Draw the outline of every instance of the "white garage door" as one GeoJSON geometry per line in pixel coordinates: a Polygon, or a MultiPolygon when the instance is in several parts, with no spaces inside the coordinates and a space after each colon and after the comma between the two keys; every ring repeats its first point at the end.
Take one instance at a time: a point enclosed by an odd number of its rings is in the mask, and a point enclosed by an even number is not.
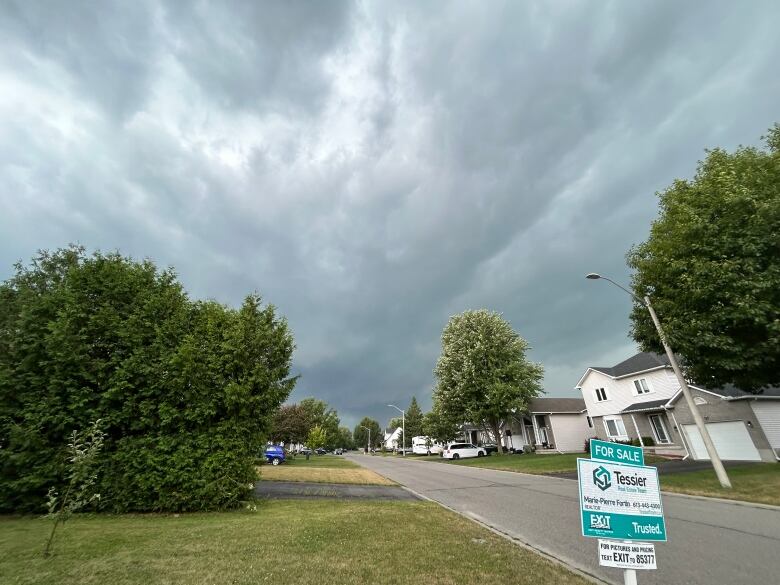
{"type": "MultiPolygon", "coordinates": [[[[751,439],[743,421],[734,421],[732,422],[709,423],[705,425],[722,460],[761,461],[761,457],[751,439]]],[[[695,425],[682,425],[692,451],[692,457],[697,460],[707,460],[709,457],[700,434],[695,425]]]]}
{"type": "Polygon", "coordinates": [[[755,401],[750,404],[772,448],[780,455],[780,401],[755,401]]]}

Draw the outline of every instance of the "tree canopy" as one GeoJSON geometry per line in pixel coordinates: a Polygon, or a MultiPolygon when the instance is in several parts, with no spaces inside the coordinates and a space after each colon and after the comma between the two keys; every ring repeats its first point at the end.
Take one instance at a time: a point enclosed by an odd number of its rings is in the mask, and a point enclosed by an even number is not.
{"type": "Polygon", "coordinates": [[[296,383],[289,373],[294,342],[284,319],[278,317],[273,306],[263,306],[260,297],[251,293],[237,310],[214,302],[190,301],[172,270],[159,271],[151,261],[136,262],[117,253],[87,255],[82,247],[72,247],[54,252],[40,252],[27,267],[18,263],[15,274],[0,286],[0,511],[41,511],[49,488],[61,489],[65,480],[67,435],[100,418],[106,436],[100,453],[97,486],[102,507],[115,511],[199,510],[235,506],[249,495],[249,485],[257,478],[253,460],[262,449],[272,416],[296,383]]]}
{"type": "Polygon", "coordinates": [[[405,412],[405,447],[410,448],[412,444],[412,438],[415,436],[421,436],[423,433],[423,413],[418,404],[415,397],[412,397],[411,401],[405,412]]]}
{"type": "Polygon", "coordinates": [[[485,310],[471,310],[452,317],[442,333],[442,350],[434,371],[437,381],[434,398],[445,420],[469,421],[475,424],[487,424],[494,434],[496,442],[500,444],[499,424],[512,412],[524,410],[531,399],[541,393],[542,366],[527,360],[525,355],[528,345],[498,313],[485,310]]]}
{"type": "Polygon", "coordinates": [[[454,439],[457,435],[460,429],[459,425],[463,423],[463,419],[458,422],[454,415],[446,414],[443,410],[438,400],[434,399],[433,409],[424,415],[423,420],[423,434],[440,443],[446,443],[454,439]]]}
{"type": "Polygon", "coordinates": [[[340,421],[338,413],[325,402],[321,400],[310,397],[299,401],[299,405],[306,413],[310,431],[313,426],[319,426],[325,434],[325,441],[322,446],[332,449],[336,447],[340,439],[339,427],[340,421]]]}
{"type": "Polygon", "coordinates": [[[297,404],[286,404],[281,406],[274,416],[271,427],[270,437],[273,442],[298,443],[304,443],[312,426],[313,426],[306,409],[297,404]]]}
{"type": "MultiPolygon", "coordinates": [[[[759,391],[762,387],[780,384],[780,126],[774,125],[766,138],[767,148],[740,147],[732,153],[719,149],[710,150],[692,180],[678,180],[659,195],[660,216],[653,222],[648,240],[633,248],[626,257],[633,271],[632,288],[638,296],[649,295],[673,350],[681,356],[687,375],[697,383],[715,387],[731,383],[744,390],[759,391]]],[[[632,313],[632,335],[644,350],[662,351],[660,342],[646,309],[637,303],[632,313]]]]}
{"type": "Polygon", "coordinates": [[[382,441],[384,436],[379,423],[375,420],[365,416],[355,428],[353,434],[355,446],[357,448],[365,448],[368,444],[368,437],[369,433],[363,427],[371,429],[370,433],[371,447],[377,447],[382,441]]]}

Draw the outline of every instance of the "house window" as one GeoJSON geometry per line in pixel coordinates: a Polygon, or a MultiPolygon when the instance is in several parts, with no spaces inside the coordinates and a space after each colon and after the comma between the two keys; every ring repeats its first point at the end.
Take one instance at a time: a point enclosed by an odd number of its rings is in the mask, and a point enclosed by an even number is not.
{"type": "Polygon", "coordinates": [[[646,378],[642,378],[634,381],[635,391],[636,395],[640,395],[650,393],[651,390],[646,378]]]}
{"type": "Polygon", "coordinates": [[[698,397],[694,397],[694,404],[701,406],[701,405],[705,405],[708,403],[707,402],[704,398],[697,396],[698,397]]]}
{"type": "Polygon", "coordinates": [[[599,402],[606,401],[607,397],[606,392],[604,388],[596,388],[595,391],[596,400],[599,402]]]}
{"type": "Polygon", "coordinates": [[[593,428],[593,421],[591,417],[590,416],[586,416],[586,420],[589,428],[593,428]]]}
{"type": "Polygon", "coordinates": [[[666,427],[665,423],[661,415],[651,415],[648,417],[656,440],[659,444],[666,444],[671,443],[666,427]]]}
{"type": "Polygon", "coordinates": [[[608,438],[619,440],[627,440],[628,437],[621,417],[617,416],[618,417],[604,417],[604,425],[608,438]]]}

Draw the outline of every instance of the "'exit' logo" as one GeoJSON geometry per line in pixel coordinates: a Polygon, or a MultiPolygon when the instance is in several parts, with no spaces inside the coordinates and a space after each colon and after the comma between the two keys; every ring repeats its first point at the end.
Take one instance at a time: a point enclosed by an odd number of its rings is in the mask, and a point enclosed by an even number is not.
{"type": "Polygon", "coordinates": [[[611,485],[611,475],[609,471],[602,466],[597,467],[599,468],[594,469],[593,474],[593,478],[594,484],[598,487],[603,491],[607,490],[611,485]]]}

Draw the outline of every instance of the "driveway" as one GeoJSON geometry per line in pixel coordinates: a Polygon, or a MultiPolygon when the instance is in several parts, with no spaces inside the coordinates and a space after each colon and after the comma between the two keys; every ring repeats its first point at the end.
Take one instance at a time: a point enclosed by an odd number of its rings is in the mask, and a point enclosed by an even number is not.
{"type": "MultiPolygon", "coordinates": [[[[431,499],[443,504],[583,571],[615,584],[622,583],[622,570],[599,567],[596,554],[597,539],[581,537],[577,482],[564,478],[537,476],[423,461],[350,454],[350,459],[431,499]]],[[[669,542],[656,544],[658,571],[639,571],[638,580],[640,584],[721,584],[754,583],[762,585],[777,583],[780,570],[780,511],[743,505],[663,495],[669,542]]]]}

